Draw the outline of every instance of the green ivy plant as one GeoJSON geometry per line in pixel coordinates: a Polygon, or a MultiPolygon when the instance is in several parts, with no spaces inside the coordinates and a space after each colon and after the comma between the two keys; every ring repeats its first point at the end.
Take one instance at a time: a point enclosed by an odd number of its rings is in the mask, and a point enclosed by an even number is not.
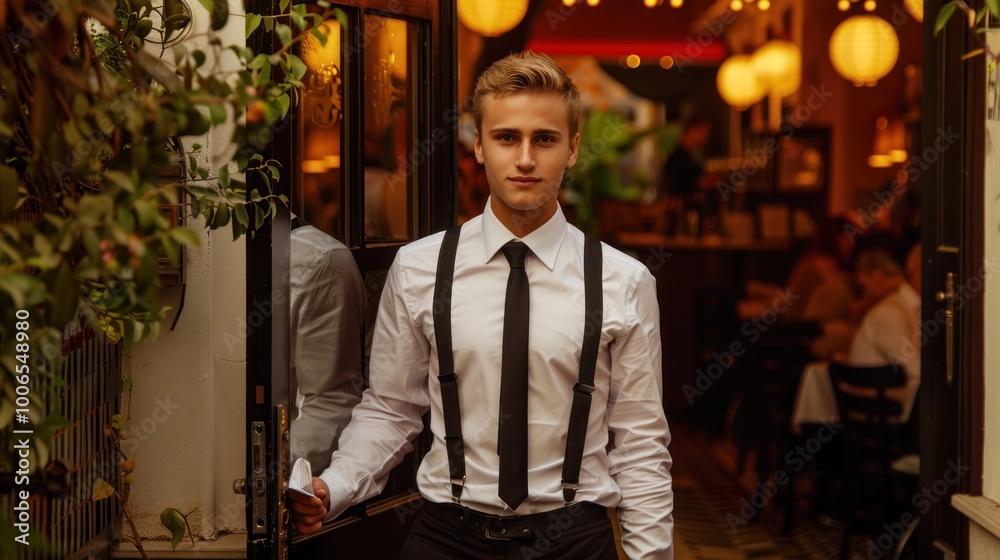
{"type": "Polygon", "coordinates": [[[966,17],[968,29],[975,29],[975,37],[979,48],[975,49],[964,55],[963,60],[982,54],[987,57],[987,71],[992,74],[995,70],[1000,54],[990,48],[984,37],[988,28],[981,24],[988,12],[993,20],[1000,20],[1000,0],[984,0],[984,4],[977,9],[973,9],[968,3],[962,0],[953,0],[943,4],[938,13],[935,24],[934,32],[937,37],[955,14],[960,12],[966,17]]]}
{"type": "Polygon", "coordinates": [[[650,135],[657,135],[658,141],[667,129],[656,127],[636,132],[623,114],[613,109],[594,109],[588,114],[584,125],[580,131],[579,155],[576,164],[566,170],[566,190],[564,194],[574,206],[576,222],[586,231],[597,232],[596,204],[601,196],[622,200],[638,200],[650,179],[641,168],[629,170],[630,184],[622,180],[622,160],[635,149],[639,142],[650,135]]]}
{"type": "MultiPolygon", "coordinates": [[[[133,343],[155,337],[167,309],[158,301],[160,257],[177,266],[183,248],[199,245],[194,228],[230,229],[234,239],[259,228],[287,200],[270,189],[281,176],[277,162],[265,160],[259,152],[296,100],[307,68],[292,47],[309,32],[325,44],[324,21],[335,18],[345,25],[344,13],[321,0],[318,14],[281,0],[281,16],[245,15],[246,37],[255,32],[273,36],[274,52],[257,52],[243,45],[225,45],[218,33],[231,18],[226,0],[202,0],[192,6],[180,0],[13,0],[0,2],[0,105],[0,404],[0,473],[14,473],[13,429],[25,427],[23,412],[34,430],[30,462],[35,471],[47,465],[52,432],[68,424],[56,405],[66,386],[60,378],[62,340],[67,327],[87,325],[108,342],[121,342],[127,355],[133,343]],[[196,140],[211,131],[237,148],[232,160],[216,165],[196,140]],[[191,31],[191,15],[195,9],[208,10],[212,28],[199,37],[204,48],[188,48],[179,40],[191,31]],[[248,193],[244,176],[258,173],[266,188],[248,193]],[[30,404],[16,401],[24,374],[31,384],[30,404]],[[183,178],[163,180],[162,171],[172,165],[181,165],[183,178]],[[162,208],[175,208],[187,226],[167,218],[162,208]],[[236,70],[227,72],[220,62],[225,57],[235,61],[236,70]]],[[[96,495],[111,495],[101,485],[96,495]]]]}

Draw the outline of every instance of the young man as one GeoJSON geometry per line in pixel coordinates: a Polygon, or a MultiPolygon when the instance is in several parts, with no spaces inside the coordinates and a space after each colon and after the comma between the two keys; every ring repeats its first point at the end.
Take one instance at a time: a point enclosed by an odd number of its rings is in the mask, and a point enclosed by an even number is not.
{"type": "Polygon", "coordinates": [[[567,223],[556,199],[566,169],[577,161],[581,106],[578,90],[550,58],[525,51],[496,62],[478,80],[473,103],[477,126],[474,154],[485,169],[492,192],[485,212],[462,226],[459,236],[436,234],[401,248],[390,270],[381,301],[372,353],[370,384],[326,471],[312,481],[316,499],[294,498],[292,514],[301,533],[312,532],[353,504],[379,494],[390,471],[411,448],[409,441],[422,430],[421,416],[430,409],[433,444],[418,470],[418,486],[426,501],[405,544],[402,558],[617,558],[607,507],[616,507],[628,558],[672,559],[672,498],[668,428],[662,406],[661,351],[654,278],[642,264],[607,246],[586,242],[583,233],[567,223]],[[448,254],[454,255],[453,280],[436,293],[435,287],[448,254]],[[570,429],[571,410],[577,400],[588,403],[574,429],[570,429]],[[574,461],[567,441],[581,444],[574,461]],[[451,341],[452,353],[441,349],[442,340],[451,341]]]}

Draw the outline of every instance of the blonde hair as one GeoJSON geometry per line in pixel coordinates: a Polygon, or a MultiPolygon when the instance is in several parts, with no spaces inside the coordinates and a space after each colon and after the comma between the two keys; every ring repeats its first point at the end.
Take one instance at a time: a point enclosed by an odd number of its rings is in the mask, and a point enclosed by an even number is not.
{"type": "Polygon", "coordinates": [[[582,104],[578,88],[560,67],[549,56],[527,50],[512,54],[494,63],[479,76],[473,95],[472,106],[477,131],[481,131],[483,109],[487,97],[491,95],[499,97],[509,94],[524,92],[543,93],[551,92],[561,94],[568,110],[570,137],[574,136],[578,131],[582,112],[582,104]]]}

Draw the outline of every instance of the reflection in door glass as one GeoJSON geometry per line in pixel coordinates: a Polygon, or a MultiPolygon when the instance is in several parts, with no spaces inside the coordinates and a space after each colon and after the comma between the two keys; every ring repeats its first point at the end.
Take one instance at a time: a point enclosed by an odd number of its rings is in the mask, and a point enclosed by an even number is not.
{"type": "Polygon", "coordinates": [[[416,50],[411,47],[417,38],[417,25],[401,20],[368,14],[364,16],[365,36],[371,38],[365,45],[364,60],[365,101],[364,106],[364,139],[365,235],[368,241],[406,241],[414,238],[414,209],[415,179],[412,158],[415,134],[415,98],[412,85],[415,79],[412,55],[416,50]]]}
{"type": "Polygon", "coordinates": [[[345,239],[345,210],[341,158],[342,152],[343,72],[344,68],[341,53],[341,27],[335,18],[323,23],[320,30],[328,36],[325,46],[312,34],[308,34],[301,43],[301,57],[307,68],[303,81],[305,85],[300,106],[300,123],[293,161],[297,163],[298,180],[293,182],[293,188],[298,188],[300,196],[295,197],[297,213],[308,223],[325,233],[341,241],[345,239]]]}
{"type": "Polygon", "coordinates": [[[300,56],[307,69],[303,79],[304,87],[298,107],[298,128],[293,150],[296,178],[292,183],[294,216],[291,223],[289,268],[290,366],[291,417],[290,452],[292,462],[302,457],[309,461],[312,475],[318,475],[329,465],[332,451],[337,448],[339,435],[350,419],[353,407],[359,402],[364,383],[362,370],[365,290],[362,277],[350,250],[345,244],[347,210],[345,202],[343,164],[344,95],[347,57],[342,56],[342,27],[335,18],[321,24],[320,30],[327,38],[325,45],[311,33],[302,38],[300,56]]]}

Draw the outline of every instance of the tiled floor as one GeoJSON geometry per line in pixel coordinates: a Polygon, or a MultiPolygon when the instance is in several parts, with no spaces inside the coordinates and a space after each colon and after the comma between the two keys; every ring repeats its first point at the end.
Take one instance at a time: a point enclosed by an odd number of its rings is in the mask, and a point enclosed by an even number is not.
{"type": "MultiPolygon", "coordinates": [[[[762,560],[787,559],[832,560],[838,557],[842,533],[812,520],[802,512],[796,518],[792,536],[781,535],[782,512],[777,512],[774,503],[765,503],[758,521],[742,524],[741,501],[754,491],[752,475],[739,479],[734,475],[735,451],[725,442],[709,442],[702,436],[688,433],[681,427],[676,427],[670,448],[674,460],[675,518],[675,555],[678,560],[712,560],[747,559],[762,560]]],[[[859,536],[853,547],[855,555],[864,555],[866,543],[859,536]]]]}

